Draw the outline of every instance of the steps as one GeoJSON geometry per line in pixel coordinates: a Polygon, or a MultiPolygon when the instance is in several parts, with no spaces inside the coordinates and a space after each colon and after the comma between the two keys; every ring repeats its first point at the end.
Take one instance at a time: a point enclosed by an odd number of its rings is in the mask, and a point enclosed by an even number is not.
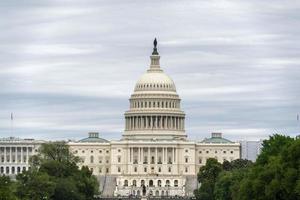
{"type": "Polygon", "coordinates": [[[99,176],[98,181],[99,179],[99,189],[101,193],[101,196],[104,197],[112,197],[114,193],[114,191],[116,187],[116,177],[114,176],[109,175],[105,176],[99,176]]]}

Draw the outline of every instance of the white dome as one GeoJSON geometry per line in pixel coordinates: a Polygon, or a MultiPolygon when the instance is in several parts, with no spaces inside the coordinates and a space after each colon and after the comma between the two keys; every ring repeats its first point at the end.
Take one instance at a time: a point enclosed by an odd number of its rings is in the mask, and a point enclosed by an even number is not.
{"type": "Polygon", "coordinates": [[[135,86],[135,91],[155,90],[155,91],[159,90],[160,91],[176,91],[176,88],[174,83],[172,79],[162,71],[148,71],[144,74],[143,74],[137,82],[135,86]]]}

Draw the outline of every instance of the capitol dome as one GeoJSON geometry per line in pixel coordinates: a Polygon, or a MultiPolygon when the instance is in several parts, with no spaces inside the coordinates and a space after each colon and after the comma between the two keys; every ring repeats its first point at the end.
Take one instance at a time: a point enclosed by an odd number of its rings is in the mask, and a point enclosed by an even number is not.
{"type": "Polygon", "coordinates": [[[172,79],[167,75],[163,72],[163,70],[158,71],[154,71],[150,69],[140,77],[141,78],[137,81],[134,92],[135,91],[165,91],[176,92],[176,88],[174,83],[172,79]]]}
{"type": "Polygon", "coordinates": [[[186,136],[184,128],[185,115],[180,106],[180,99],[178,94],[177,94],[175,85],[172,79],[162,71],[159,63],[160,57],[157,50],[157,42],[155,38],[153,52],[150,57],[151,61],[150,67],[138,80],[135,86],[134,91],[129,100],[130,102],[130,109],[125,112],[125,131],[123,135],[123,139],[138,140],[163,140],[186,139],[186,136]]]}

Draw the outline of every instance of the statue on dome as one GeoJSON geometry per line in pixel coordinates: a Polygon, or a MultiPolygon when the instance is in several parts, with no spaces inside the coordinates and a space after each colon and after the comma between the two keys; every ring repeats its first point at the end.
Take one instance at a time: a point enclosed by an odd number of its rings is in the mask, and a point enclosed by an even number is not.
{"type": "Polygon", "coordinates": [[[154,46],[153,50],[152,55],[159,55],[157,49],[157,39],[155,38],[153,43],[154,45],[154,46]]]}

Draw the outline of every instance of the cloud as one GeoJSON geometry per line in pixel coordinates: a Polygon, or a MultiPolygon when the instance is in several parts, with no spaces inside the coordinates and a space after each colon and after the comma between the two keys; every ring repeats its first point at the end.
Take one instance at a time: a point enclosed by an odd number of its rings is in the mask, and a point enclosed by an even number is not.
{"type": "Polygon", "coordinates": [[[184,4],[180,1],[162,1],[140,2],[126,0],[109,2],[91,0],[87,1],[12,1],[0,1],[0,87],[0,137],[14,136],[47,139],[78,139],[86,136],[86,132],[97,130],[105,139],[120,139],[124,128],[124,113],[129,107],[128,99],[133,91],[134,84],[149,66],[149,56],[152,50],[152,39],[158,36],[158,46],[163,70],[173,78],[182,101],[182,107],[186,113],[186,130],[190,139],[201,140],[215,131],[223,132],[225,137],[233,140],[248,139],[260,139],[277,132],[293,136],[299,133],[299,124],[296,120],[296,114],[300,113],[299,92],[300,79],[299,60],[300,43],[299,2],[263,1],[189,1],[184,4]],[[15,116],[13,133],[10,132],[10,115],[12,111],[15,116]]]}

